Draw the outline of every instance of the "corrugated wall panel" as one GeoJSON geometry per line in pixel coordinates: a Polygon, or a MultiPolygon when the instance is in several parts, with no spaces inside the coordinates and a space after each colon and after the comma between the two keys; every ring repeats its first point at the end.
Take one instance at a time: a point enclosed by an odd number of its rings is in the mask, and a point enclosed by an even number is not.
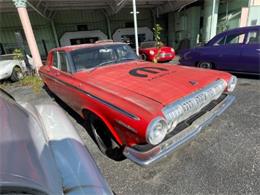
{"type": "MultiPolygon", "coordinates": [[[[106,19],[102,11],[96,10],[92,11],[90,10],[70,10],[68,11],[58,11],[55,16],[54,20],[57,32],[59,38],[66,32],[77,31],[77,25],[87,25],[89,30],[100,30],[107,35],[107,26],[106,19]]],[[[51,27],[50,22],[35,12],[29,12],[29,15],[35,35],[36,39],[41,55],[45,56],[44,46],[43,48],[42,40],[44,40],[46,44],[48,50],[55,47],[55,43],[51,27]]],[[[0,34],[0,41],[4,46],[6,48],[16,48],[16,42],[14,32],[19,31],[23,32],[18,13],[1,13],[0,34]]],[[[129,9],[122,9],[120,12],[110,17],[112,33],[119,28],[125,28],[126,24],[133,22],[133,15],[129,13],[133,10],[129,9]]],[[[138,17],[138,26],[142,27],[146,26],[152,29],[153,25],[153,20],[152,15],[150,9],[138,9],[139,12],[138,17]]]]}
{"type": "MultiPolygon", "coordinates": [[[[9,51],[17,47],[16,42],[15,36],[15,32],[18,31],[23,32],[23,31],[18,13],[3,13],[1,18],[0,31],[0,41],[3,45],[6,50],[9,51]]],[[[55,46],[53,37],[50,25],[50,22],[42,17],[38,14],[33,12],[29,12],[30,21],[31,21],[34,33],[39,49],[40,52],[43,57],[46,55],[42,41],[43,39],[45,42],[48,50],[54,47],[55,46]]],[[[27,48],[27,52],[29,52],[28,47],[27,48]]]]}
{"type": "Polygon", "coordinates": [[[57,33],[59,38],[66,32],[78,31],[77,30],[77,25],[86,25],[88,26],[88,30],[100,30],[104,33],[107,34],[107,28],[105,18],[101,11],[93,11],[77,10],[79,11],[74,10],[73,11],[69,11],[57,12],[56,16],[55,17],[55,24],[57,29],[57,33]]]}
{"type": "MultiPolygon", "coordinates": [[[[129,13],[133,10],[131,9],[122,9],[120,12],[110,17],[112,33],[116,31],[119,28],[125,28],[125,23],[129,23],[133,22],[133,14],[129,13]]],[[[138,23],[138,27],[147,27],[151,29],[152,29],[153,25],[153,21],[152,14],[150,9],[138,9],[139,14],[137,15],[138,23]]]]}

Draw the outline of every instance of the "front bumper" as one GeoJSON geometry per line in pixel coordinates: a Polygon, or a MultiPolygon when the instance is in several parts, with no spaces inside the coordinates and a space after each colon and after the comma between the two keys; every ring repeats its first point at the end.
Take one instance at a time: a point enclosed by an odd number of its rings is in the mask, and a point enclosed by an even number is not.
{"type": "Polygon", "coordinates": [[[195,120],[192,124],[172,137],[166,140],[154,147],[148,150],[144,151],[140,151],[130,147],[125,147],[124,151],[123,152],[126,157],[139,165],[143,166],[147,166],[158,161],[167,156],[177,149],[178,147],[194,138],[202,129],[204,127],[210,123],[214,118],[218,116],[230,106],[235,99],[235,97],[230,95],[228,95],[217,105],[211,110],[195,120]]]}
{"type": "Polygon", "coordinates": [[[2,80],[10,77],[10,74],[8,73],[0,73],[0,80],[2,80]]]}

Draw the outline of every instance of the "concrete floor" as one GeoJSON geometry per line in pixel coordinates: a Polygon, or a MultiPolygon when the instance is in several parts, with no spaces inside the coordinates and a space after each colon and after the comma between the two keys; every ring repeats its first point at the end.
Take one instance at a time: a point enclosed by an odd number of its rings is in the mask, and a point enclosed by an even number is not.
{"type": "MultiPolygon", "coordinates": [[[[62,104],[61,105],[65,110],[69,111],[68,115],[75,125],[78,131],[111,187],[116,194],[195,194],[193,193],[207,194],[211,193],[218,194],[259,194],[260,190],[260,86],[260,80],[256,80],[251,78],[240,78],[236,89],[234,93],[236,97],[236,102],[201,133],[197,138],[157,164],[150,167],[144,168],[138,166],[128,160],[117,162],[109,159],[101,153],[82,125],[80,125],[80,121],[67,107],[62,104]]],[[[27,101],[36,104],[43,102],[55,101],[43,89],[39,95],[33,94],[32,89],[25,87],[21,88],[11,88],[7,90],[19,101],[27,101]]]]}

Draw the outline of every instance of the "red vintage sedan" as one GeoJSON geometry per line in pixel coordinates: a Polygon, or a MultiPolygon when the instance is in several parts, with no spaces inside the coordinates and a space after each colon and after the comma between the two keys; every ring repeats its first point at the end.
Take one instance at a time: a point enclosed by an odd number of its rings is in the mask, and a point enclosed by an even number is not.
{"type": "Polygon", "coordinates": [[[200,132],[202,128],[220,114],[233,102],[234,98],[230,93],[235,89],[237,78],[228,73],[217,71],[172,65],[151,63],[139,59],[134,52],[127,44],[111,42],[70,46],[50,50],[46,65],[41,67],[39,72],[46,86],[57,96],[83,117],[86,121],[100,150],[110,157],[115,159],[124,156],[138,164],[145,166],[157,161],[168,155],[181,145],[190,140],[200,132]]]}
{"type": "Polygon", "coordinates": [[[173,60],[175,56],[175,51],[173,48],[165,46],[162,46],[159,50],[156,46],[156,42],[154,41],[148,41],[146,42],[142,42],[140,46],[139,52],[143,60],[152,61],[154,61],[156,57],[158,58],[157,62],[167,62],[173,60]]]}

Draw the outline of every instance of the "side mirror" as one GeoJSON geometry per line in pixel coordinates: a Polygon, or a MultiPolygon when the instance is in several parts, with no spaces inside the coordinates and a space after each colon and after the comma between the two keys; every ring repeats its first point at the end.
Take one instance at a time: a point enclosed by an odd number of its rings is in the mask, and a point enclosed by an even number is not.
{"type": "Polygon", "coordinates": [[[205,43],[204,42],[200,42],[198,43],[197,43],[196,47],[200,47],[205,46],[205,43]]]}

